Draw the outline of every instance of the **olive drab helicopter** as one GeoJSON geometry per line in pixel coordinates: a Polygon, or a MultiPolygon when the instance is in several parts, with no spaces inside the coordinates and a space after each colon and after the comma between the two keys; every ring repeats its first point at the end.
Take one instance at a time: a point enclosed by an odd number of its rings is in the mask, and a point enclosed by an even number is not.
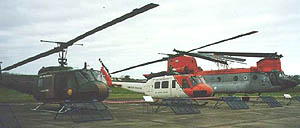
{"type": "Polygon", "coordinates": [[[66,42],[62,42],[46,41],[41,40],[41,42],[46,42],[55,43],[59,45],[52,49],[29,58],[15,64],[7,67],[2,70],[4,71],[8,71],[28,63],[55,53],[59,53],[58,61],[60,65],[58,66],[44,67],[39,70],[38,75],[38,83],[35,89],[34,98],[40,101],[45,103],[58,102],[64,102],[65,100],[78,101],[91,101],[93,100],[102,101],[109,96],[109,87],[111,84],[111,80],[108,74],[106,69],[101,60],[102,67],[100,71],[95,70],[91,69],[87,69],[86,63],[83,69],[76,69],[67,66],[67,60],[66,58],[67,48],[80,40],[85,38],[93,34],[125,20],[147,11],[158,6],[159,5],[151,3],[139,8],[133,10],[133,11],[104,24],[93,29],[66,42]]]}
{"type": "Polygon", "coordinates": [[[158,60],[152,61],[116,71],[111,73],[112,74],[151,64],[164,61],[168,61],[167,67],[167,71],[163,71],[158,73],[144,74],[144,75],[149,81],[153,78],[171,75],[193,75],[203,77],[208,86],[212,87],[212,94],[221,93],[233,94],[236,93],[259,93],[276,91],[280,91],[289,88],[295,87],[298,83],[294,80],[288,78],[283,72],[281,68],[280,58],[283,56],[276,53],[252,53],[218,52],[203,52],[193,53],[193,51],[197,50],[241,37],[259,32],[257,31],[253,31],[243,34],[216,42],[197,48],[187,51],[181,51],[174,49],[177,54],[163,54],[168,56],[158,60]],[[257,66],[254,66],[250,68],[243,68],[223,69],[219,70],[205,71],[200,67],[197,64],[195,57],[211,61],[218,63],[216,64],[228,65],[228,62],[235,62],[242,63],[247,60],[243,58],[234,57],[236,56],[251,57],[263,57],[263,59],[257,62],[257,66]]]}

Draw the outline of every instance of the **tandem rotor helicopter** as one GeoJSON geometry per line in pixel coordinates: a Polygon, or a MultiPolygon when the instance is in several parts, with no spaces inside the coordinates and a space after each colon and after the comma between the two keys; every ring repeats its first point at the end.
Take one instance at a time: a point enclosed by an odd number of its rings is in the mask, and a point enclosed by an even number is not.
{"type": "Polygon", "coordinates": [[[55,66],[45,67],[41,68],[38,73],[38,83],[36,84],[35,91],[33,94],[35,99],[44,103],[62,103],[67,100],[76,101],[91,101],[93,100],[102,101],[109,96],[109,86],[111,86],[111,80],[103,63],[99,59],[102,66],[101,71],[91,69],[87,69],[86,63],[83,69],[75,69],[67,66],[66,52],[67,48],[73,45],[77,42],[95,33],[103,30],[111,26],[154,8],[160,5],[151,3],[139,8],[135,9],[131,12],[124,15],[108,22],[72,39],[67,42],[59,42],[47,41],[41,40],[41,42],[46,42],[55,43],[59,45],[52,49],[34,56],[12,65],[1,70],[4,71],[8,71],[28,63],[55,53],[59,53],[59,59],[58,57],[59,66],[55,66]]]}
{"type": "MultiPolygon", "coordinates": [[[[299,82],[289,78],[282,72],[280,58],[283,56],[276,53],[248,53],[226,52],[201,52],[193,53],[193,51],[234,39],[253,34],[259,31],[253,31],[247,33],[202,46],[188,51],[181,51],[174,49],[177,54],[163,54],[168,56],[161,59],[148,62],[113,72],[110,74],[113,74],[159,62],[168,61],[167,67],[167,71],[157,72],[159,73],[144,74],[147,80],[140,92],[143,92],[153,97],[159,97],[157,98],[166,97],[204,97],[211,96],[217,93],[225,93],[230,94],[239,93],[243,93],[247,94],[252,93],[259,93],[267,92],[280,91],[289,88],[295,87],[299,82]],[[228,62],[236,62],[241,63],[247,60],[243,58],[238,58],[234,56],[251,57],[262,57],[264,58],[257,62],[257,65],[249,68],[239,68],[205,71],[200,67],[198,67],[195,57],[215,62],[218,64],[228,65],[228,62]]],[[[138,88],[136,87],[130,87],[130,85],[126,85],[127,89],[135,91],[133,88],[138,88]]],[[[119,84],[123,83],[116,83],[119,84]]]]}

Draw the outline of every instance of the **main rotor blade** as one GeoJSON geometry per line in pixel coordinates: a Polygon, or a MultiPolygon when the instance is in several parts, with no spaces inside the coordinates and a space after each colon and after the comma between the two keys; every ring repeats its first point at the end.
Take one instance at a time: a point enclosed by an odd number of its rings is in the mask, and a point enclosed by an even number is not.
{"type": "Polygon", "coordinates": [[[221,43],[227,41],[231,40],[245,36],[253,34],[259,32],[257,31],[253,31],[243,34],[233,37],[226,39],[216,42],[202,46],[198,48],[193,49],[186,52],[191,52],[197,50],[210,46],[221,43]]]}
{"type": "Polygon", "coordinates": [[[55,48],[45,52],[41,53],[37,55],[24,60],[13,65],[7,67],[3,69],[3,70],[7,71],[15,68],[25,64],[36,60],[41,58],[58,52],[72,45],[76,42],[84,38],[93,34],[109,27],[113,25],[123,21],[127,19],[135,16],[139,14],[147,11],[160,5],[151,3],[137,9],[135,9],[131,12],[124,15],[111,21],[106,23],[91,30],[69,41],[63,44],[60,44],[60,47],[55,47],[55,48]]]}
{"type": "Polygon", "coordinates": [[[169,59],[169,57],[166,57],[161,59],[153,61],[152,61],[145,63],[134,66],[120,70],[113,72],[110,74],[114,74],[128,70],[139,67],[144,66],[155,63],[165,61],[169,59]]]}
{"type": "Polygon", "coordinates": [[[7,71],[13,69],[17,67],[25,64],[38,59],[52,54],[55,53],[56,53],[64,49],[61,47],[55,47],[55,48],[50,50],[46,52],[44,52],[35,56],[29,58],[15,64],[7,67],[3,69],[3,71],[7,71]]]}
{"type": "Polygon", "coordinates": [[[227,62],[220,60],[215,59],[210,57],[201,55],[197,53],[193,53],[182,51],[181,51],[174,49],[174,52],[176,52],[180,54],[185,55],[196,57],[207,60],[220,63],[228,65],[227,62]]]}
{"type": "Polygon", "coordinates": [[[149,4],[148,4],[140,8],[136,9],[135,9],[131,12],[124,15],[111,21],[106,23],[91,30],[71,40],[66,43],[64,47],[66,48],[67,47],[72,45],[76,42],[80,40],[97,32],[107,28],[113,25],[123,21],[127,19],[135,16],[139,14],[147,11],[160,5],[152,3],[151,3],[149,4]]]}
{"type": "Polygon", "coordinates": [[[219,58],[226,61],[230,60],[235,61],[243,62],[247,60],[243,58],[232,57],[227,55],[221,55],[210,53],[196,53],[204,56],[212,57],[210,58],[217,58],[215,59],[219,58]]]}
{"type": "Polygon", "coordinates": [[[246,59],[234,57],[224,56],[222,57],[228,60],[232,60],[235,61],[242,62],[246,61],[246,59]]]}
{"type": "Polygon", "coordinates": [[[257,53],[241,52],[218,52],[202,51],[197,52],[200,53],[212,53],[216,55],[224,55],[235,56],[250,57],[269,57],[280,58],[284,56],[280,55],[276,54],[278,53],[257,53]]]}

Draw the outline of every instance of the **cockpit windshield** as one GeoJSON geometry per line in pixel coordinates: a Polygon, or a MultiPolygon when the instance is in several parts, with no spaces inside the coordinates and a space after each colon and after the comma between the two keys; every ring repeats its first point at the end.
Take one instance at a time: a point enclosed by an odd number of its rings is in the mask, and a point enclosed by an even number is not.
{"type": "Polygon", "coordinates": [[[190,79],[191,82],[193,87],[203,82],[196,76],[191,76],[190,79]]]}
{"type": "Polygon", "coordinates": [[[94,70],[93,69],[92,73],[97,81],[100,81],[106,83],[105,77],[104,76],[100,71],[94,70]]]}
{"type": "Polygon", "coordinates": [[[106,81],[105,77],[100,71],[94,70],[79,70],[81,71],[76,71],[75,74],[77,80],[79,84],[83,84],[90,81],[100,81],[106,83],[106,81]]]}
{"type": "Polygon", "coordinates": [[[95,78],[94,78],[92,73],[90,72],[92,71],[86,70],[87,71],[83,70],[82,69],[81,74],[87,79],[89,80],[87,81],[95,81],[95,78]]]}
{"type": "Polygon", "coordinates": [[[79,84],[83,84],[88,82],[91,81],[95,81],[95,79],[90,71],[86,71],[82,70],[80,71],[76,71],[75,74],[77,80],[79,84]]]}

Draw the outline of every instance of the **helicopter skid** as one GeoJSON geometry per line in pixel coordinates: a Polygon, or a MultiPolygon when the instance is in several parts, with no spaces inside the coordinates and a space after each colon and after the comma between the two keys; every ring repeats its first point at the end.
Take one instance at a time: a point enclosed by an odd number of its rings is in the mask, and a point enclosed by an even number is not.
{"type": "Polygon", "coordinates": [[[40,104],[32,108],[31,110],[34,111],[46,112],[53,113],[58,113],[59,112],[59,114],[62,108],[59,109],[59,111],[55,110],[51,109],[41,109],[43,108],[41,107],[46,105],[46,103],[41,103],[43,104],[40,104]]]}

